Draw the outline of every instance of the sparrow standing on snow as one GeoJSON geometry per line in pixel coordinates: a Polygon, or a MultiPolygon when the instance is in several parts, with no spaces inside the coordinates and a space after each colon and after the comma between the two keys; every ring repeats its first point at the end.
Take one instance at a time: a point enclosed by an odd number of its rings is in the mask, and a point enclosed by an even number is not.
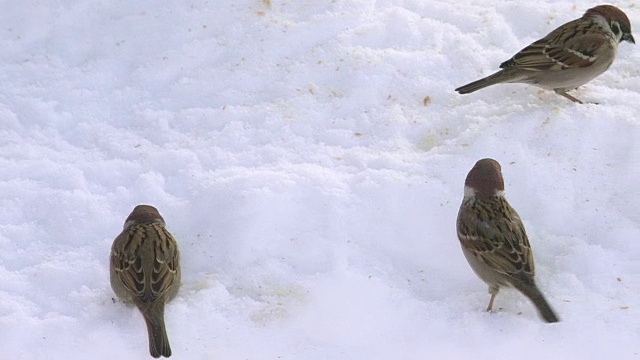
{"type": "Polygon", "coordinates": [[[478,161],[468,174],[465,182],[464,195],[457,219],[457,233],[465,256],[472,269],[488,285],[491,296],[487,311],[491,311],[495,297],[501,287],[515,287],[533,302],[542,318],[549,323],[558,322],[559,319],[535,284],[534,279],[535,272],[533,254],[524,226],[518,214],[509,204],[504,196],[504,182],[499,163],[492,159],[483,159],[478,161]]]}
{"type": "Polygon", "coordinates": [[[566,93],[586,83],[605,72],[611,65],[617,53],[618,44],[622,41],[627,41],[635,44],[629,19],[623,11],[611,5],[600,5],[590,9],[580,18],[562,25],[543,38],[531,44],[500,65],[501,70],[489,76],[455,89],[461,94],[467,94],[498,83],[523,83],[532,84],[548,90],[553,90],[558,94],[574,102],[583,103],[578,99],[566,93]]]}
{"type": "Polygon", "coordinates": [[[161,356],[170,357],[171,351],[164,323],[164,310],[165,304],[176,296],[181,283],[181,276],[177,243],[173,237],[165,228],[164,220],[155,207],[147,205],[137,205],[125,221],[123,231],[114,241],[111,251],[110,262],[110,278],[112,289],[119,298],[134,303],[144,317],[148,331],[150,355],[156,358],[161,356]]]}

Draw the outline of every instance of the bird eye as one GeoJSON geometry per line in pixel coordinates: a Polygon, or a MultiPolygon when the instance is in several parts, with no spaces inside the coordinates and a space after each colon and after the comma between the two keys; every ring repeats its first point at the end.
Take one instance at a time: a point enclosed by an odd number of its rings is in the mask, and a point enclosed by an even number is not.
{"type": "Polygon", "coordinates": [[[612,32],[616,35],[618,35],[620,32],[620,28],[618,23],[616,22],[612,22],[611,27],[612,32]]]}

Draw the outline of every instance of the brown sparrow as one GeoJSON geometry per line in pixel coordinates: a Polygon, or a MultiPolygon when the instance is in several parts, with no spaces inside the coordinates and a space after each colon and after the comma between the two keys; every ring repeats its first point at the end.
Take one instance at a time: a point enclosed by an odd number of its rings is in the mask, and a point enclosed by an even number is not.
{"type": "Polygon", "coordinates": [[[521,83],[532,84],[545,89],[553,90],[558,94],[574,102],[583,103],[578,99],[566,93],[586,83],[605,72],[611,65],[617,53],[618,44],[623,40],[636,44],[631,32],[630,21],[623,11],[611,5],[600,5],[590,9],[580,18],[562,25],[541,39],[531,44],[500,65],[501,70],[487,77],[455,89],[459,94],[467,94],[498,83],[521,83]]]}
{"type": "Polygon", "coordinates": [[[509,204],[504,196],[504,182],[499,163],[492,159],[483,159],[478,161],[468,174],[465,181],[464,196],[457,219],[457,233],[465,256],[472,269],[488,285],[491,296],[487,311],[491,311],[495,297],[501,287],[515,287],[533,302],[542,318],[547,322],[559,322],[558,318],[534,282],[535,271],[533,253],[523,224],[518,214],[509,204]]]}
{"type": "Polygon", "coordinates": [[[124,223],[124,229],[113,242],[110,259],[110,279],[112,288],[118,297],[135,304],[142,314],[145,320],[148,332],[150,353],[154,358],[171,356],[171,351],[164,323],[164,312],[165,304],[176,296],[181,283],[181,276],[177,243],[172,235],[166,230],[164,220],[155,207],[147,205],[137,205],[124,223]]]}

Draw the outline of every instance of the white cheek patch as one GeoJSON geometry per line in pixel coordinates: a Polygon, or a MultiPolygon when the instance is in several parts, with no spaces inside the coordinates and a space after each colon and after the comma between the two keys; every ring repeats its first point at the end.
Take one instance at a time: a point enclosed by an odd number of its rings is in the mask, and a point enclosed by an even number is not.
{"type": "Polygon", "coordinates": [[[126,221],[123,227],[123,230],[125,230],[132,226],[136,224],[136,222],[132,220],[127,220],[129,221],[126,221]]]}
{"type": "MultiPolygon", "coordinates": [[[[476,191],[471,187],[465,186],[464,189],[464,198],[466,198],[475,197],[476,193],[476,191]]],[[[497,190],[495,194],[495,196],[503,197],[504,195],[504,190],[497,190]]]]}
{"type": "Polygon", "coordinates": [[[465,186],[464,189],[464,196],[465,198],[474,197],[476,192],[475,191],[472,187],[465,186]]]}

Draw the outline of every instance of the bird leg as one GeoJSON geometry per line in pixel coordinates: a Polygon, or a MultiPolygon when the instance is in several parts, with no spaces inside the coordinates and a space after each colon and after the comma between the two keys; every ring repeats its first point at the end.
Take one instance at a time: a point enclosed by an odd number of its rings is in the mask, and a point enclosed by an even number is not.
{"type": "Polygon", "coordinates": [[[566,90],[556,89],[555,88],[555,93],[564,97],[576,103],[582,104],[584,103],[580,100],[568,94],[567,94],[566,90]]]}
{"type": "Polygon", "coordinates": [[[499,290],[499,288],[498,287],[490,286],[489,288],[489,292],[491,295],[491,297],[488,306],[486,310],[488,312],[492,312],[493,303],[496,296],[499,290]]]}

